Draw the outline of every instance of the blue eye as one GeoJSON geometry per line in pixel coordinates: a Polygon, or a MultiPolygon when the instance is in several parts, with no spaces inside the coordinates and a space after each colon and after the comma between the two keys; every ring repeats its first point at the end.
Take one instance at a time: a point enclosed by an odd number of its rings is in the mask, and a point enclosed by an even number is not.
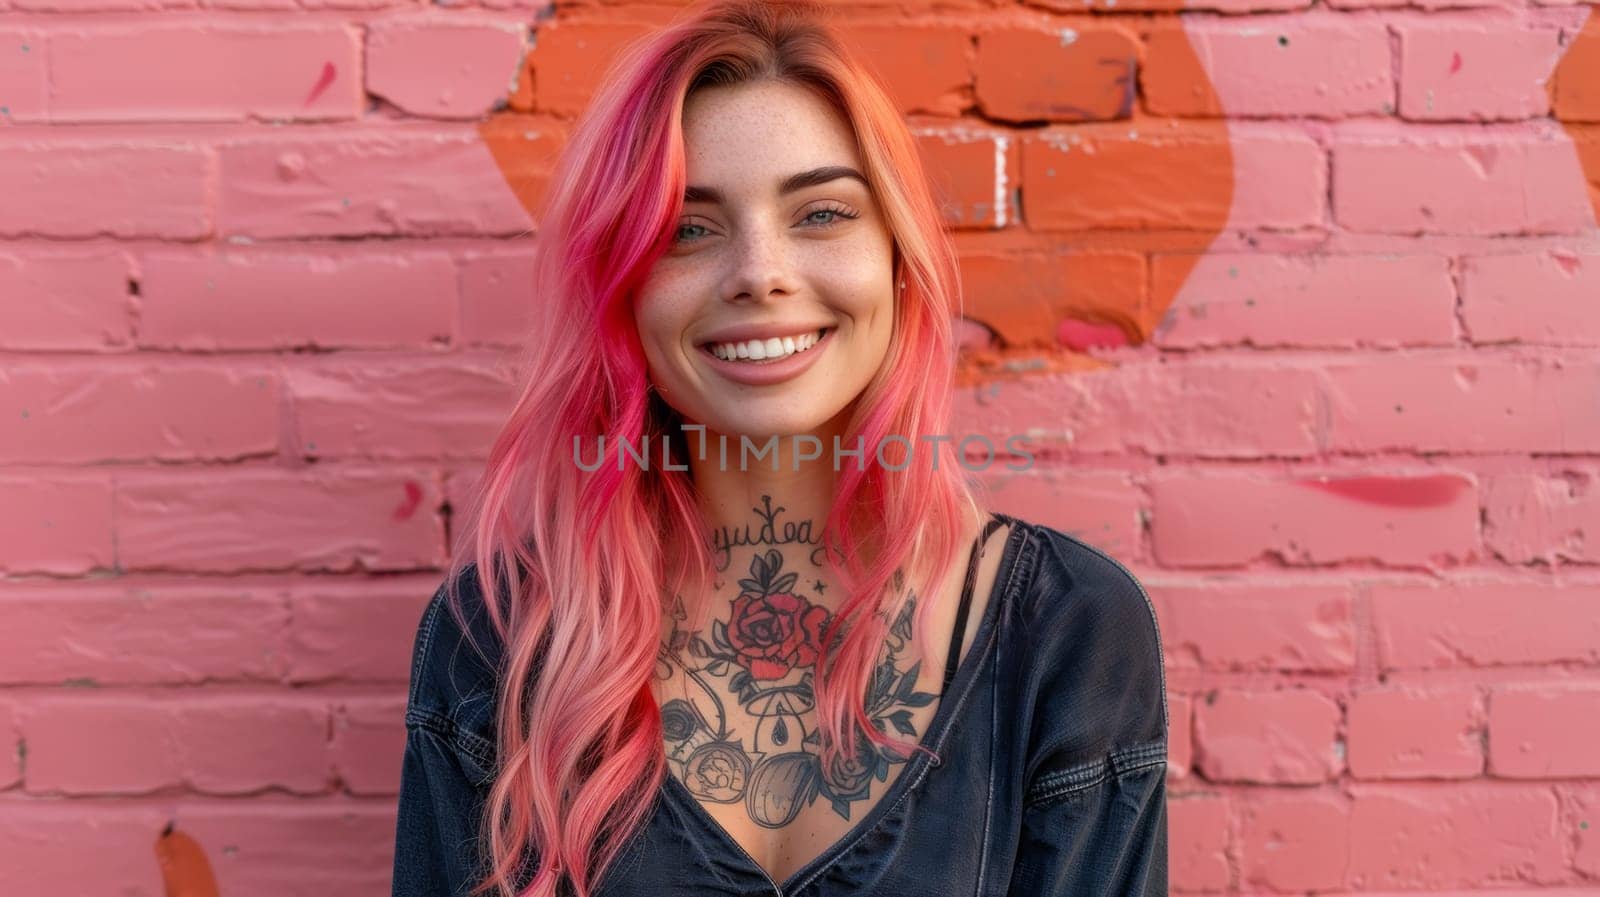
{"type": "MultiPolygon", "coordinates": [[[[803,220],[807,222],[815,222],[815,226],[827,228],[836,225],[839,219],[856,219],[860,215],[842,207],[828,207],[814,210],[806,215],[803,220]],[[814,217],[820,215],[829,215],[834,217],[819,221],[814,217]]],[[[693,238],[684,238],[683,233],[686,228],[698,228],[705,230],[704,226],[692,223],[686,222],[679,225],[674,235],[674,242],[681,243],[693,242],[693,238]]]]}

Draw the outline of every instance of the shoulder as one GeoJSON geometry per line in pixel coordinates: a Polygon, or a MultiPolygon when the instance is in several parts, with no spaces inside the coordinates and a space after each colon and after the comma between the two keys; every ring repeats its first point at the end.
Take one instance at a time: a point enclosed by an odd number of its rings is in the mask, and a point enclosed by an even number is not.
{"type": "Polygon", "coordinates": [[[1165,741],[1169,725],[1163,652],[1156,611],[1141,582],[1115,557],[1084,539],[1042,524],[1018,520],[1025,532],[1023,562],[1031,566],[1015,605],[1029,682],[1036,688],[1043,738],[1074,739],[1085,754],[1165,741]]]}
{"type": "Polygon", "coordinates": [[[452,580],[447,578],[438,586],[419,619],[413,643],[410,685],[405,718],[407,727],[427,728],[447,739],[463,751],[485,760],[493,757],[492,725],[501,663],[501,640],[494,630],[477,576],[478,566],[471,563],[452,580]]]}

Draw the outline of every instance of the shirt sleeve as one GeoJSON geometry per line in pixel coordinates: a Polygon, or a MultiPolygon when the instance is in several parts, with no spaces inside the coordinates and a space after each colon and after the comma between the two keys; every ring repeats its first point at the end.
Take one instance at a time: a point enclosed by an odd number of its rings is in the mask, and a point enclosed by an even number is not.
{"type": "Polygon", "coordinates": [[[403,760],[398,810],[391,897],[463,897],[479,880],[478,841],[484,793],[473,784],[456,748],[439,732],[425,724],[408,724],[403,760]]]}
{"type": "MultiPolygon", "coordinates": [[[[443,585],[421,615],[413,647],[411,682],[405,717],[406,740],[402,759],[393,862],[392,897],[463,897],[488,875],[490,865],[480,843],[483,811],[493,779],[494,745],[488,734],[494,686],[492,669],[473,652],[447,602],[443,585]]],[[[483,615],[470,570],[463,579],[464,599],[473,620],[483,615]]]]}
{"type": "Polygon", "coordinates": [[[1168,863],[1165,750],[1145,749],[1048,772],[1033,784],[1023,812],[1020,842],[1008,897],[1063,897],[1085,895],[1100,897],[1165,897],[1168,893],[1168,863]]]}
{"type": "Polygon", "coordinates": [[[1143,587],[1125,567],[1105,553],[1073,537],[1052,530],[1042,549],[1046,588],[1032,611],[1039,630],[1034,725],[1009,897],[1166,897],[1168,890],[1167,796],[1167,713],[1164,663],[1155,611],[1143,587]]]}

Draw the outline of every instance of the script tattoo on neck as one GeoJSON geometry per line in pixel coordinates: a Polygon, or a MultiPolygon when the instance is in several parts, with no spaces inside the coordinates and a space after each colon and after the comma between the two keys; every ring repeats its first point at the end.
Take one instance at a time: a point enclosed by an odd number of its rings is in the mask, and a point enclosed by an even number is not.
{"type": "Polygon", "coordinates": [[[810,519],[802,520],[779,521],[778,517],[787,509],[783,506],[772,507],[771,495],[763,495],[761,507],[751,507],[758,519],[754,526],[749,523],[739,526],[723,526],[713,532],[712,547],[717,572],[727,571],[732,559],[732,549],[740,547],[766,547],[796,544],[810,546],[809,560],[816,567],[822,567],[824,547],[813,532],[813,523],[810,519]]]}

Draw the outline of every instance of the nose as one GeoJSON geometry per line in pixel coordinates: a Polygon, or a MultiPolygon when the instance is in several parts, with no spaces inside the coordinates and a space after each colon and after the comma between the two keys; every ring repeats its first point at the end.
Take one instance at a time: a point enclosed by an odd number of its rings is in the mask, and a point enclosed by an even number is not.
{"type": "Polygon", "coordinates": [[[797,286],[790,249],[780,229],[761,224],[742,228],[730,257],[732,266],[725,285],[725,298],[734,302],[760,302],[793,294],[797,286]]]}

